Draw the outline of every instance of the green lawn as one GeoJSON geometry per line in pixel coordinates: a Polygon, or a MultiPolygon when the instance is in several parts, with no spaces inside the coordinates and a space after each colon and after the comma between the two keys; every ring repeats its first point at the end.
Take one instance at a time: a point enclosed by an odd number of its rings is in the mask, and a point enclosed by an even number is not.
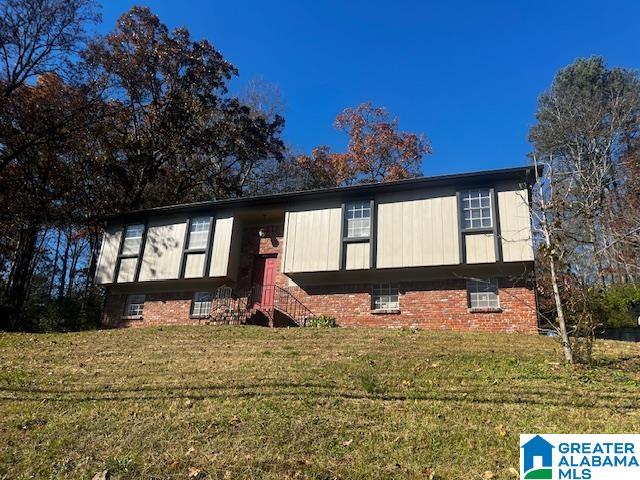
{"type": "Polygon", "coordinates": [[[603,341],[596,347],[597,366],[588,370],[561,366],[559,349],[554,340],[537,336],[473,334],[400,330],[312,329],[271,330],[257,327],[202,327],[84,332],[71,334],[0,334],[0,479],[39,478],[89,479],[97,472],[108,468],[112,478],[163,479],[210,478],[337,478],[504,479],[517,477],[519,433],[611,433],[640,431],[640,349],[639,345],[603,341]]]}

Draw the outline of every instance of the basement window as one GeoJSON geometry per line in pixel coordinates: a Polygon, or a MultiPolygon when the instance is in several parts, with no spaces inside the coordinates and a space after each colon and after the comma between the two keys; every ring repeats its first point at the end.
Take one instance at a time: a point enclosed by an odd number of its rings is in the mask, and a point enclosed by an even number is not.
{"type": "Polygon", "coordinates": [[[473,310],[495,310],[500,308],[498,283],[497,279],[492,279],[469,279],[467,282],[467,290],[469,307],[473,310]]]}
{"type": "Polygon", "coordinates": [[[399,312],[399,289],[397,285],[389,284],[378,284],[372,286],[372,308],[374,312],[399,312]]]}
{"type": "Polygon", "coordinates": [[[145,299],[145,294],[135,294],[127,296],[127,301],[125,307],[124,316],[127,318],[142,318],[143,314],[145,299]]]}
{"type": "Polygon", "coordinates": [[[193,297],[192,306],[191,316],[198,318],[209,317],[210,315],[212,304],[212,294],[209,292],[196,292],[193,297]]]}

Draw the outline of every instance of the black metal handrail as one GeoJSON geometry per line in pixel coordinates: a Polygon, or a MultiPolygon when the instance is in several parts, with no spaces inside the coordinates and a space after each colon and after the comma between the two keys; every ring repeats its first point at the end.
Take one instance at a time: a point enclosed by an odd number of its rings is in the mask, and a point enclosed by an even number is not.
{"type": "Polygon", "coordinates": [[[260,310],[270,313],[269,310],[276,309],[288,316],[299,326],[306,326],[307,321],[314,316],[313,312],[289,291],[289,290],[278,285],[256,285],[252,287],[250,295],[248,297],[248,306],[252,307],[254,304],[259,304],[266,298],[272,300],[260,305],[260,310]]]}
{"type": "Polygon", "coordinates": [[[241,298],[236,295],[231,287],[225,285],[218,288],[214,293],[211,306],[211,318],[220,323],[233,324],[244,323],[247,315],[246,307],[241,298]]]}
{"type": "Polygon", "coordinates": [[[287,289],[276,285],[259,285],[255,284],[245,295],[237,295],[230,286],[221,286],[216,290],[212,299],[211,312],[211,318],[223,323],[242,323],[257,310],[261,311],[273,320],[274,311],[277,310],[283,313],[300,326],[306,326],[308,320],[314,316],[313,312],[287,289]]]}

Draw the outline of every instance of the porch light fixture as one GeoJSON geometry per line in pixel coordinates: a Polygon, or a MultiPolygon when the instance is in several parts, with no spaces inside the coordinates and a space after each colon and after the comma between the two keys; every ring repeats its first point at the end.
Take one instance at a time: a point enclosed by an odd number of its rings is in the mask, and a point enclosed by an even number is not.
{"type": "MultiPolygon", "coordinates": [[[[265,227],[261,227],[258,232],[258,234],[260,238],[264,238],[268,237],[268,233],[266,228],[265,227]]],[[[266,224],[267,219],[267,215],[265,214],[263,214],[263,225],[266,224]]]]}

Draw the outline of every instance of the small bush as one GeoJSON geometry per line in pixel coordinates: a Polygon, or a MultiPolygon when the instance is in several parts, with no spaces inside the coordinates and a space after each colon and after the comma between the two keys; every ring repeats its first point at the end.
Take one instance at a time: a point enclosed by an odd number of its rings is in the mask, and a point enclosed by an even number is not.
{"type": "Polygon", "coordinates": [[[337,327],[336,321],[335,317],[323,315],[318,316],[314,317],[308,321],[307,326],[315,328],[333,328],[337,327]]]}
{"type": "Polygon", "coordinates": [[[591,293],[589,300],[589,308],[599,324],[602,324],[606,328],[633,327],[637,325],[637,321],[636,316],[632,313],[633,308],[640,304],[640,285],[634,284],[621,284],[609,286],[605,291],[595,291],[591,293]]]}
{"type": "Polygon", "coordinates": [[[101,298],[95,294],[84,298],[71,297],[60,300],[52,300],[29,305],[25,311],[25,329],[29,331],[40,332],[89,330],[98,328],[99,324],[101,308],[101,298]]]}

